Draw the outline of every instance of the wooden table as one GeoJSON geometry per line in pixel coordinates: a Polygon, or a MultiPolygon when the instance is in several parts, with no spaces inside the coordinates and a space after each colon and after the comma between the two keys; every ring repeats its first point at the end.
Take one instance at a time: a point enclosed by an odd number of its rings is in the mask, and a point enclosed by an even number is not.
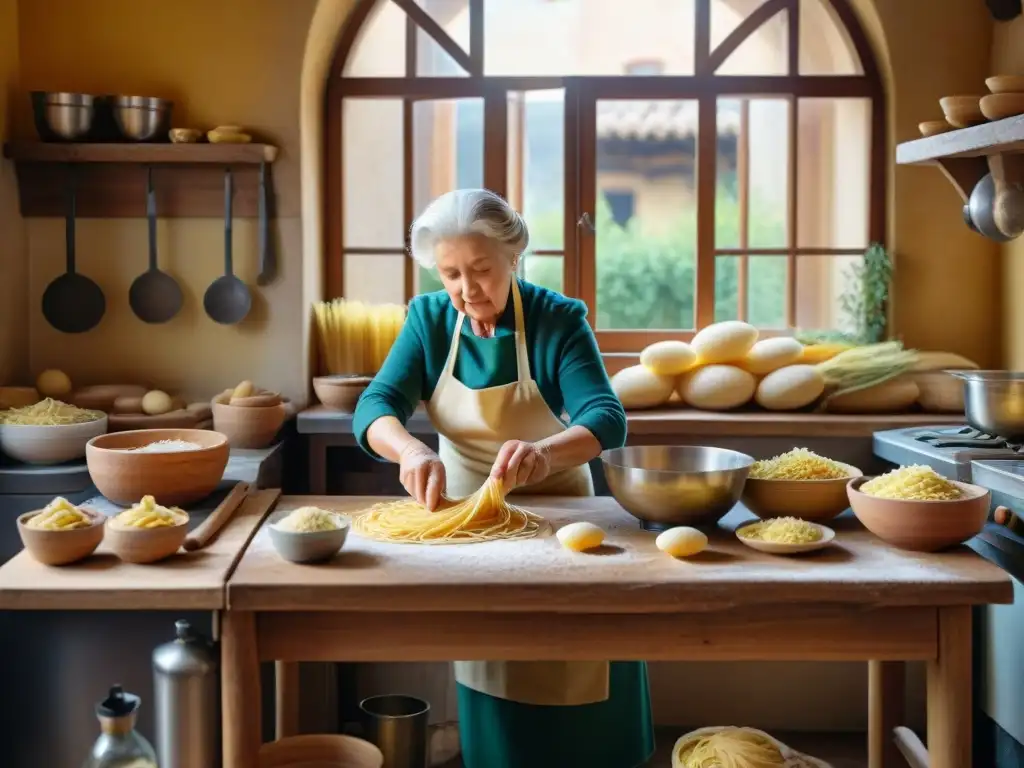
{"type": "MultiPolygon", "coordinates": [[[[740,508],[729,515],[706,552],[687,561],[675,561],[654,548],[654,535],[643,531],[611,498],[559,499],[537,497],[519,502],[543,514],[555,527],[584,518],[605,527],[607,545],[595,555],[564,552],[551,534],[529,541],[438,547],[384,544],[350,536],[343,552],[327,565],[289,565],[274,553],[266,529],[257,533],[228,583],[228,607],[222,628],[224,768],[251,768],[260,746],[259,667],[260,661],[430,661],[460,659],[548,660],[621,659],[713,661],[766,660],[871,660],[871,768],[893,766],[889,735],[902,716],[901,661],[922,660],[928,662],[928,740],[932,768],[966,768],[971,760],[971,605],[1012,601],[1010,577],[965,548],[941,555],[910,554],[885,545],[850,519],[836,521],[837,545],[803,558],[771,557],[738,543],[730,530],[750,515],[740,508]]],[[[350,497],[281,497],[279,511],[309,504],[345,511],[361,509],[382,499],[350,497]]]]}
{"type": "MultiPolygon", "coordinates": [[[[102,543],[92,556],[78,563],[60,567],[51,567],[40,564],[23,550],[0,568],[0,610],[222,610],[225,606],[225,588],[227,580],[253,535],[280,495],[280,489],[252,491],[241,506],[211,542],[204,548],[192,553],[181,552],[159,563],[144,565],[123,563],[102,543]]],[[[196,515],[193,522],[198,524],[200,516],[196,515]]]]}

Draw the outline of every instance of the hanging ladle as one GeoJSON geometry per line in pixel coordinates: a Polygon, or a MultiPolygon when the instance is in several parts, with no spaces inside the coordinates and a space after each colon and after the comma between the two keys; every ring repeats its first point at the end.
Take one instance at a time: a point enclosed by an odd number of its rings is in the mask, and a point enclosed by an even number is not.
{"type": "Polygon", "coordinates": [[[152,168],[147,168],[147,192],[146,203],[148,227],[149,269],[134,280],[129,290],[129,301],[131,308],[137,317],[147,323],[157,324],[167,322],[180,311],[183,301],[182,291],[175,279],[168,274],[159,270],[157,262],[157,230],[156,197],[153,185],[152,168]]]}
{"type": "Polygon", "coordinates": [[[216,322],[222,324],[235,324],[244,319],[250,310],[252,301],[251,293],[246,285],[233,274],[232,257],[232,213],[233,179],[232,172],[229,167],[225,172],[225,274],[214,281],[207,290],[204,296],[204,308],[208,316],[216,322]]]}
{"type": "Polygon", "coordinates": [[[42,298],[42,312],[47,321],[57,330],[70,334],[87,332],[97,325],[105,313],[105,297],[99,285],[89,278],[76,272],[75,253],[76,186],[73,168],[69,167],[68,171],[66,221],[66,271],[47,286],[42,298]]]}

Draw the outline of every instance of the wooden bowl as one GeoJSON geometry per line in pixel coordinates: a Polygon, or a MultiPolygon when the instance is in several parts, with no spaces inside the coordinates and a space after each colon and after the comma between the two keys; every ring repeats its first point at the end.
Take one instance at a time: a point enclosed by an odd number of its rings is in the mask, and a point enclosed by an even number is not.
{"type": "Polygon", "coordinates": [[[95,438],[88,443],[86,450],[87,467],[94,484],[107,499],[122,505],[134,504],[146,495],[153,495],[158,503],[169,506],[180,506],[203,499],[215,490],[220,482],[229,457],[229,444],[226,436],[215,431],[192,429],[148,429],[112,433],[95,438]],[[183,440],[203,446],[197,450],[163,453],[143,453],[132,450],[160,440],[183,440]]]}
{"type": "Polygon", "coordinates": [[[258,760],[258,768],[297,768],[301,766],[315,766],[319,768],[382,768],[384,761],[383,753],[373,743],[353,737],[342,735],[299,735],[263,744],[260,748],[258,760]]]}
{"type": "Polygon", "coordinates": [[[372,381],[371,377],[354,375],[332,375],[313,378],[313,388],[320,402],[326,407],[348,413],[353,412],[359,398],[372,381]]]}
{"type": "Polygon", "coordinates": [[[137,564],[146,564],[158,562],[178,552],[188,533],[188,517],[178,525],[157,528],[143,529],[118,526],[112,518],[107,521],[105,536],[107,547],[123,562],[137,564]]]}
{"type": "Polygon", "coordinates": [[[955,128],[964,128],[986,122],[986,119],[980,108],[980,96],[948,96],[940,99],[940,105],[948,123],[955,128]]]}
{"type": "Polygon", "coordinates": [[[986,118],[993,121],[1024,114],[1024,93],[997,93],[982,97],[979,104],[981,111],[986,118]]]}
{"type": "Polygon", "coordinates": [[[922,136],[927,137],[936,135],[953,130],[953,128],[946,120],[933,120],[919,123],[919,130],[922,136]]]}
{"type": "Polygon", "coordinates": [[[67,530],[42,530],[30,528],[26,524],[29,519],[43,511],[36,510],[22,514],[17,519],[17,527],[24,547],[35,560],[46,565],[55,566],[65,565],[82,560],[92,554],[103,539],[105,518],[102,514],[86,509],[80,510],[94,519],[92,524],[86,527],[67,530]]]}
{"type": "Polygon", "coordinates": [[[996,94],[1024,92],[1024,75],[999,75],[986,78],[985,83],[991,93],[996,94]]]}
{"type": "Polygon", "coordinates": [[[95,436],[106,434],[108,427],[108,417],[104,413],[101,418],[84,423],[48,426],[32,425],[4,424],[0,425],[0,451],[14,459],[28,464],[47,465],[62,463],[82,458],[86,453],[88,444],[95,436]]]}
{"type": "Polygon", "coordinates": [[[859,491],[860,486],[871,478],[861,477],[850,481],[847,487],[850,503],[855,515],[868,530],[885,541],[901,549],[924,552],[934,552],[965,542],[981,531],[988,517],[991,495],[987,489],[966,483],[954,482],[966,493],[962,499],[939,501],[897,500],[874,497],[859,491]]]}
{"type": "Polygon", "coordinates": [[[245,449],[263,448],[272,444],[278,432],[288,416],[289,410],[283,402],[271,406],[255,407],[234,405],[219,403],[215,400],[211,403],[214,429],[226,436],[231,446],[245,449]]]}
{"type": "Polygon", "coordinates": [[[816,480],[780,480],[747,478],[741,498],[742,503],[754,514],[763,520],[781,517],[795,517],[811,522],[821,522],[833,519],[849,507],[847,486],[851,479],[861,477],[863,473],[857,468],[846,464],[841,464],[849,473],[844,478],[816,480]]]}

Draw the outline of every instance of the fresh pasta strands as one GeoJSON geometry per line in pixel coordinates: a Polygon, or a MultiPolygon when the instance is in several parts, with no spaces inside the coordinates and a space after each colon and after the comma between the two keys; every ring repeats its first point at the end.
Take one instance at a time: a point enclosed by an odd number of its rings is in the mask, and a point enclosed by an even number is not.
{"type": "Polygon", "coordinates": [[[380,370],[404,323],[406,314],[406,306],[395,304],[373,305],[347,299],[337,299],[327,302],[316,302],[312,308],[318,337],[321,369],[327,374],[351,374],[372,375],[380,370]]]}
{"type": "Polygon", "coordinates": [[[544,523],[543,518],[527,510],[508,503],[501,480],[489,479],[476,493],[462,500],[452,501],[437,511],[431,512],[411,498],[378,504],[355,516],[352,526],[353,531],[367,538],[397,543],[438,544],[462,544],[488,541],[532,538],[540,532],[544,523]]]}
{"type": "Polygon", "coordinates": [[[12,425],[59,426],[92,422],[102,418],[105,414],[99,411],[83,409],[51,398],[46,398],[35,404],[20,408],[14,408],[0,413],[0,423],[12,425]]]}
{"type": "Polygon", "coordinates": [[[674,746],[672,758],[673,768],[785,768],[787,763],[781,751],[770,739],[756,732],[740,728],[729,728],[714,732],[697,733],[682,737],[674,746]]]}

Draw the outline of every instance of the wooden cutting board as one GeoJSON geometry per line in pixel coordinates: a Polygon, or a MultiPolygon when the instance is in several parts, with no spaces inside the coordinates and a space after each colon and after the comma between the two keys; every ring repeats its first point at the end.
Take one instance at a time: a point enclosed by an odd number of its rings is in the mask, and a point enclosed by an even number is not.
{"type": "Polygon", "coordinates": [[[212,412],[208,402],[197,402],[189,405],[185,408],[158,415],[134,414],[112,414],[108,416],[110,432],[144,429],[178,428],[187,429],[206,429],[212,427],[212,412]]]}

